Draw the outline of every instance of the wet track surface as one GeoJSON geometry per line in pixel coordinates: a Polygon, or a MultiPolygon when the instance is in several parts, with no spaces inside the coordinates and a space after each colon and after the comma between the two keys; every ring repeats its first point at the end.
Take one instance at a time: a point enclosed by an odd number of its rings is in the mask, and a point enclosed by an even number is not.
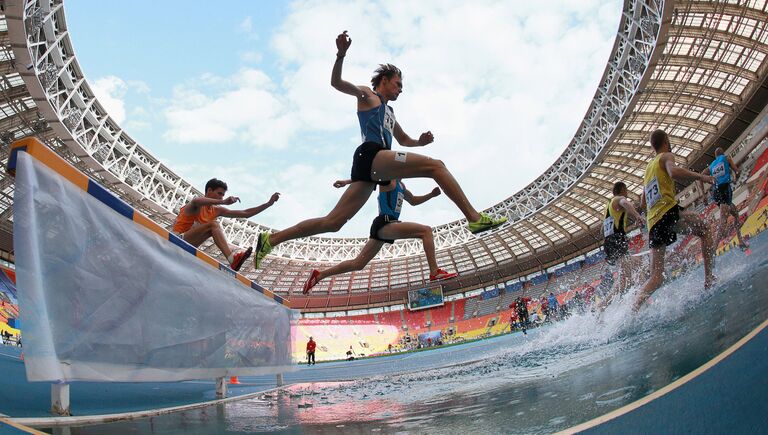
{"type": "MultiPolygon", "coordinates": [[[[286,374],[286,382],[295,383],[283,391],[267,393],[255,398],[148,419],[71,429],[73,434],[156,433],[336,432],[495,433],[537,433],[558,431],[604,414],[658,390],[715,357],[768,318],[768,238],[762,236],[754,240],[750,257],[736,250],[717,258],[715,266],[721,282],[712,290],[703,290],[701,267],[660,289],[638,316],[630,315],[631,296],[615,302],[599,321],[594,313],[578,314],[556,324],[531,331],[527,336],[518,333],[431,351],[357,361],[322,364],[286,374]]],[[[268,385],[267,378],[243,378],[246,386],[268,385]]]]}

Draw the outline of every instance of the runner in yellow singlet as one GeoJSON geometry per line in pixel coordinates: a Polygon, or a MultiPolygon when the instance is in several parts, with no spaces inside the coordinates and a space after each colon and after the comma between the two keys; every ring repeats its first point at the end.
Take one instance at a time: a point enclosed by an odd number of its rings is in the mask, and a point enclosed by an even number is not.
{"type": "Polygon", "coordinates": [[[714,183],[713,177],[688,170],[677,166],[667,133],[659,129],[650,134],[650,141],[656,155],[646,168],[644,179],[644,194],[641,200],[641,207],[647,208],[647,225],[649,229],[650,261],[650,277],[641,290],[633,308],[636,312],[652,293],[662,285],[666,247],[677,241],[677,233],[696,235],[701,241],[701,248],[704,259],[705,289],[714,283],[715,277],[713,273],[713,244],[709,230],[705,222],[695,214],[683,212],[676,199],[674,180],[698,180],[708,183],[714,183]]]}
{"type": "Polygon", "coordinates": [[[626,235],[629,224],[629,217],[631,216],[634,224],[643,227],[644,222],[632,201],[627,198],[629,193],[625,183],[620,181],[614,184],[612,192],[614,196],[607,203],[603,227],[604,239],[604,251],[606,255],[606,262],[610,265],[619,265],[621,276],[617,286],[606,294],[600,304],[600,309],[604,309],[611,301],[616,294],[623,293],[629,286],[631,270],[637,268],[629,254],[629,241],[626,235]]]}

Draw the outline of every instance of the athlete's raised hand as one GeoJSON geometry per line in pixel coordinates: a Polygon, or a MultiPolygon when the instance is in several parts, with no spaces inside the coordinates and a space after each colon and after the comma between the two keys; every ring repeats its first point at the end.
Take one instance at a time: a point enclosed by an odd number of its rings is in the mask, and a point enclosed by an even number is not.
{"type": "Polygon", "coordinates": [[[228,205],[230,205],[240,201],[239,197],[232,196],[228,196],[230,197],[225,198],[223,204],[228,205]]]}
{"type": "Polygon", "coordinates": [[[274,192],[276,193],[273,193],[269,201],[270,204],[273,204],[278,201],[280,197],[280,193],[278,192],[274,192]]]}
{"type": "Polygon", "coordinates": [[[427,131],[427,132],[421,134],[418,140],[418,145],[423,146],[424,146],[433,142],[434,141],[434,137],[431,131],[427,131]]]}
{"type": "Polygon", "coordinates": [[[348,35],[346,30],[337,36],[336,40],[337,52],[337,56],[345,56],[347,51],[351,44],[352,40],[348,35]]]}
{"type": "Polygon", "coordinates": [[[334,187],[337,188],[341,188],[351,183],[353,181],[351,180],[336,180],[333,184],[334,187]]]}

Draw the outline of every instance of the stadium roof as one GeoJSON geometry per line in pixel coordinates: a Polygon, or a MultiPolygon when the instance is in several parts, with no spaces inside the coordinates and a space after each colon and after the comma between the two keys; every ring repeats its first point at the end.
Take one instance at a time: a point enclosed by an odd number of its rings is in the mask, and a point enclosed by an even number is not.
{"type": "MultiPolygon", "coordinates": [[[[612,53],[590,107],[566,150],[557,161],[531,184],[488,210],[491,214],[509,216],[509,223],[480,237],[469,234],[464,221],[451,222],[434,228],[439,265],[472,277],[472,283],[494,281],[537,270],[593,249],[601,239],[599,231],[605,204],[614,181],[625,181],[631,192],[640,193],[643,170],[651,154],[647,142],[649,132],[659,127],[667,130],[683,166],[700,167],[711,147],[729,145],[765,106],[767,95],[768,14],[765,2],[626,0],[612,53]]],[[[9,143],[28,135],[37,135],[59,154],[162,225],[170,225],[180,205],[199,192],[130,137],[99,103],[82,73],[70,41],[62,0],[23,0],[5,3],[0,20],[0,153],[5,160],[9,143]]],[[[280,244],[259,271],[244,269],[249,276],[277,292],[292,294],[299,290],[309,270],[354,257],[367,239],[313,237],[280,244]]],[[[316,287],[314,294],[386,293],[424,285],[429,273],[418,239],[388,245],[366,269],[327,280],[316,287]]],[[[243,246],[254,245],[258,232],[270,229],[250,221],[228,219],[223,223],[230,242],[243,246]]],[[[13,179],[4,175],[0,179],[0,230],[12,231],[13,179]]],[[[209,244],[206,249],[217,256],[216,248],[209,244]]]]}

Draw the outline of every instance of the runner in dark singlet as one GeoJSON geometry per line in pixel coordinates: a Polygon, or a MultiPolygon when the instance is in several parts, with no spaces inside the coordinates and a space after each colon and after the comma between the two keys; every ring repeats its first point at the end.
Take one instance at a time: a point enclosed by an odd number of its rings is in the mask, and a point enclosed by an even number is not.
{"type": "Polygon", "coordinates": [[[337,54],[330,83],[334,88],[357,99],[357,109],[363,142],[354,152],[351,174],[352,181],[332,211],[327,216],[306,220],[284,230],[271,234],[265,232],[259,235],[254,261],[257,269],[261,262],[274,246],[286,241],[326,232],[336,232],[361,209],[372,193],[376,184],[388,184],[390,180],[412,178],[432,178],[463,213],[468,223],[469,232],[477,233],[497,227],[507,221],[506,217],[495,219],[478,211],[472,206],[457,182],[441,161],[418,154],[391,150],[393,136],[401,146],[410,147],[424,146],[433,142],[434,138],[430,131],[423,133],[416,140],[407,135],[396,120],[393,111],[388,102],[396,100],[402,91],[402,74],[398,68],[390,64],[380,65],[371,81],[372,86],[357,86],[341,78],[343,60],[352,42],[345,31],[336,38],[337,54]]]}
{"type": "MultiPolygon", "coordinates": [[[[379,214],[373,221],[370,232],[370,238],[356,258],[342,262],[330,268],[323,270],[313,270],[303,288],[303,293],[306,294],[320,281],[331,276],[362,269],[371,261],[386,243],[394,243],[395,239],[418,238],[422,240],[424,250],[430,270],[430,281],[442,280],[456,277],[458,273],[449,273],[437,266],[432,229],[428,226],[416,223],[399,221],[403,200],[412,205],[419,205],[441,194],[440,188],[436,188],[427,195],[417,196],[413,195],[400,180],[393,180],[386,185],[379,187],[380,192],[378,196],[379,214]]],[[[339,180],[334,183],[335,187],[340,188],[352,183],[352,180],[339,180]]]]}

